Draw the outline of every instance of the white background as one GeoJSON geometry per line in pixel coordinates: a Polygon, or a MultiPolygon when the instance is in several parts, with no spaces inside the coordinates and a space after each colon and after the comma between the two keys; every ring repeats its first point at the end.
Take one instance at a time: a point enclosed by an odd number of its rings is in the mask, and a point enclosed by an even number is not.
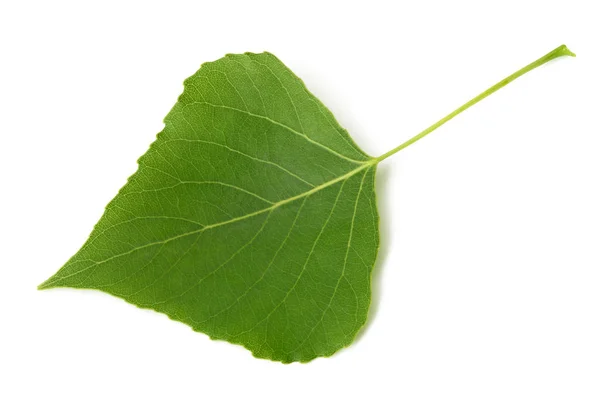
{"type": "Polygon", "coordinates": [[[238,398],[287,399],[306,398],[451,399],[600,399],[600,231],[599,14],[592,1],[414,1],[287,1],[103,2],[23,1],[2,1],[0,12],[0,399],[145,399],[238,398]],[[375,273],[373,306],[368,326],[352,346],[329,358],[291,366],[254,358],[242,347],[214,341],[160,314],[141,310],[100,292],[68,290],[36,291],[36,286],[56,271],[82,244],[108,202],[136,169],[136,159],[145,152],[182,89],[182,81],[204,63],[229,53],[268,50],[282,59],[333,112],[364,150],[376,156],[401,143],[492,84],[564,42],[579,56],[560,59],[528,74],[380,166],[377,180],[382,245],[375,273]]]}

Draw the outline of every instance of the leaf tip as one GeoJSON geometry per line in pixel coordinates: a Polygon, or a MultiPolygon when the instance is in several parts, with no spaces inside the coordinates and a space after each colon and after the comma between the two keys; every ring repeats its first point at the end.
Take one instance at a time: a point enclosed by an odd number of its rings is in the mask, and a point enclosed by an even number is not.
{"type": "Polygon", "coordinates": [[[37,286],[37,290],[43,290],[50,289],[54,287],[52,283],[52,277],[42,283],[37,286]]]}

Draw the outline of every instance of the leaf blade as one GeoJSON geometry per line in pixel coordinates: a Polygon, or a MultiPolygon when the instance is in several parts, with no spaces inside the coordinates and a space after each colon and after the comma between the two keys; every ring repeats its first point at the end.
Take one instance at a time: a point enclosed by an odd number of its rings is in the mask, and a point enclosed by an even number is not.
{"type": "Polygon", "coordinates": [[[370,275],[378,247],[378,222],[374,189],[375,163],[354,142],[328,111],[280,61],[268,53],[232,55],[205,65],[185,82],[185,90],[165,120],[165,128],[139,162],[139,169],[111,202],[86,243],[63,267],[40,288],[65,287],[99,289],[141,307],[154,309],[213,337],[244,345],[258,357],[287,362],[308,360],[330,354],[351,343],[366,318],[370,301],[370,275]]]}

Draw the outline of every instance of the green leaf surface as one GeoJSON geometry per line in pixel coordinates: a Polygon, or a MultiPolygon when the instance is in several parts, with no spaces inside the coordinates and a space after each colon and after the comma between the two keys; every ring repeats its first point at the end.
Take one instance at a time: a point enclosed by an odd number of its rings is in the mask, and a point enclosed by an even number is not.
{"type": "Polygon", "coordinates": [[[270,53],[233,55],[203,65],[197,73],[185,81],[183,94],[165,119],[165,127],[145,155],[139,159],[139,168],[108,206],[85,244],[56,274],[40,285],[40,289],[59,287],[95,289],[110,293],[142,308],[151,308],[214,338],[243,345],[257,357],[290,363],[330,355],[351,343],[366,320],[371,297],[371,274],[379,246],[378,215],[375,196],[375,172],[377,164],[421,139],[483,99],[528,72],[560,56],[575,56],[564,44],[503,79],[407,141],[376,158],[366,155],[297,77],[270,53]]]}
{"type": "Polygon", "coordinates": [[[305,361],[330,354],[351,343],[366,319],[370,301],[370,281],[379,243],[378,220],[374,188],[376,160],[362,152],[325,106],[309,92],[301,81],[271,53],[230,55],[205,65],[184,83],[185,90],[165,120],[165,127],[139,162],[139,168],[109,205],[84,246],[40,288],[66,287],[102,290],[143,308],[151,308],[212,337],[244,345],[257,357],[287,362],[305,361]]]}

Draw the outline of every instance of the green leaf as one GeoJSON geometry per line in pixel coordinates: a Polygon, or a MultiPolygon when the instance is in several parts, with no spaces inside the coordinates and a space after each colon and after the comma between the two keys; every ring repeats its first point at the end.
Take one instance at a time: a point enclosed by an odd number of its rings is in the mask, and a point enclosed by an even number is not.
{"type": "Polygon", "coordinates": [[[379,242],[378,221],[374,189],[375,161],[360,150],[327,109],[305,87],[301,81],[272,54],[230,55],[202,66],[196,74],[186,80],[184,92],[165,120],[165,127],[139,162],[139,168],[108,206],[83,248],[40,288],[63,287],[97,289],[122,298],[140,307],[154,309],[214,338],[244,345],[256,356],[285,362],[304,361],[331,354],[352,342],[367,316],[370,300],[370,280],[379,242]]]}
{"type": "Polygon", "coordinates": [[[376,158],[365,155],[327,109],[280,60],[268,53],[231,55],[205,65],[185,82],[185,90],[165,120],[165,127],[140,161],[138,170],[109,204],[84,246],[54,275],[38,288],[69,287],[102,290],[142,308],[151,308],[212,337],[246,346],[255,356],[284,362],[303,361],[330,355],[351,343],[366,320],[371,296],[371,274],[379,245],[378,218],[374,184],[376,166],[522,75],[555,58],[573,54],[563,45],[505,78],[404,143],[376,158]]]}

